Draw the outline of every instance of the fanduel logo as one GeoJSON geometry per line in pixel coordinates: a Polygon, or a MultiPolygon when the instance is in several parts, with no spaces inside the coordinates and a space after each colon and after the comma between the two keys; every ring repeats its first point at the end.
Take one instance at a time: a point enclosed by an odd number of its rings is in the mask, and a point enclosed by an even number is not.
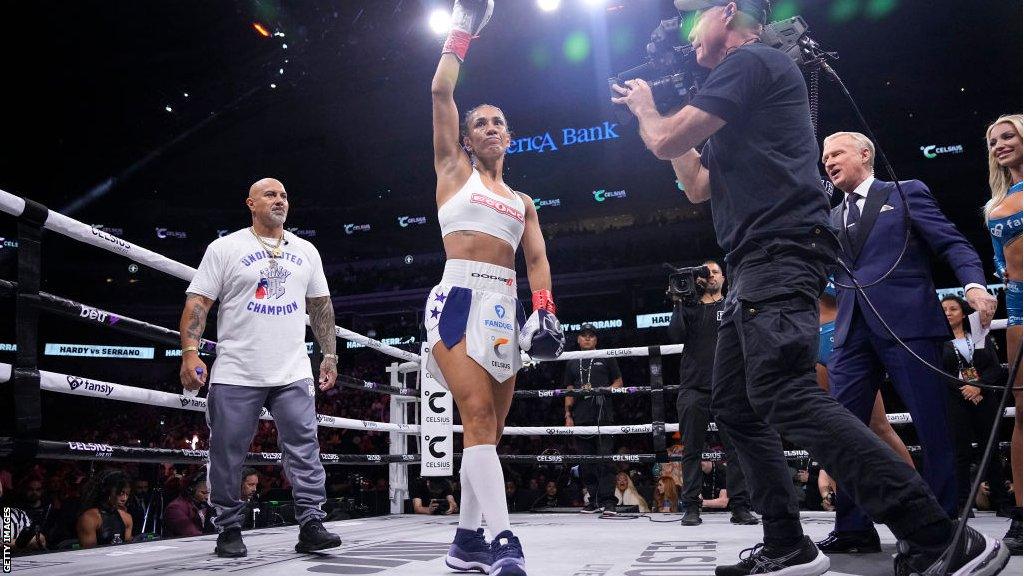
{"type": "MultiPolygon", "coordinates": [[[[561,133],[560,145],[564,147],[579,144],[620,138],[616,131],[617,123],[612,123],[605,121],[600,125],[584,128],[562,128],[561,133]]],[[[507,154],[515,154],[525,152],[533,152],[542,153],[546,151],[557,151],[559,147],[549,131],[543,134],[519,138],[511,142],[507,150],[507,154]]]]}
{"type": "Polygon", "coordinates": [[[962,154],[964,150],[962,145],[939,146],[933,145],[919,147],[926,158],[931,159],[935,158],[941,154],[962,154]]]}

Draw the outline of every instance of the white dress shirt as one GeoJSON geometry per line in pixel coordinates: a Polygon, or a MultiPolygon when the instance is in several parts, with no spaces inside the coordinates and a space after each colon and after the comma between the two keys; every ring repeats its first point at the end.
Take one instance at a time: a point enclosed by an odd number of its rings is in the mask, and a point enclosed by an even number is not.
{"type": "MultiPolygon", "coordinates": [[[[863,212],[868,192],[875,179],[873,175],[870,175],[851,192],[846,194],[852,194],[857,196],[856,205],[861,214],[861,219],[863,219],[863,212]]],[[[849,204],[844,197],[843,212],[844,223],[847,227],[848,223],[849,204]]],[[[983,286],[976,283],[969,283],[964,288],[964,295],[969,290],[973,288],[987,289],[983,286]]]]}

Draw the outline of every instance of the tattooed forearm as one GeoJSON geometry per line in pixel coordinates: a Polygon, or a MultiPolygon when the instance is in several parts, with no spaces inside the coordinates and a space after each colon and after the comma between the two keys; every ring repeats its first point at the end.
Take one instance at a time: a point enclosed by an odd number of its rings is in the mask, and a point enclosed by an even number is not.
{"type": "Polygon", "coordinates": [[[335,314],[330,296],[307,298],[307,312],[309,316],[311,329],[323,353],[336,354],[335,314]]]}
{"type": "Polygon", "coordinates": [[[213,302],[202,296],[191,293],[187,295],[180,323],[180,333],[182,348],[193,346],[199,347],[205,327],[209,310],[213,302]]]}

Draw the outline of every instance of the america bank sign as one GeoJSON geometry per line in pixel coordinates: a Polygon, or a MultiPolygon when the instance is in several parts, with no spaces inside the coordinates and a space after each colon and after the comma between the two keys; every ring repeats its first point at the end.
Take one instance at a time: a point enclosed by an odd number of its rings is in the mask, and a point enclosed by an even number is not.
{"type": "Polygon", "coordinates": [[[554,137],[551,130],[542,134],[518,138],[513,140],[507,150],[508,155],[529,152],[543,153],[557,151],[560,147],[564,147],[619,138],[617,123],[605,121],[601,124],[587,127],[567,127],[554,131],[554,137]]]}

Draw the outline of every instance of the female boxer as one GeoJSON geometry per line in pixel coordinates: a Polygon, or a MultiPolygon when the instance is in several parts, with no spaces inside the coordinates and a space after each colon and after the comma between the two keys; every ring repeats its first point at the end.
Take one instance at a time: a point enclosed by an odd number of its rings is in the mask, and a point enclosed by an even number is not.
{"type": "Polygon", "coordinates": [[[445,562],[450,568],[505,575],[526,575],[521,543],[511,532],[504,490],[504,479],[496,448],[512,400],[516,372],[521,367],[520,348],[537,358],[553,358],[560,354],[565,340],[554,313],[549,265],[533,199],[513,190],[502,181],[503,161],[511,139],[507,121],[501,109],[485,103],[468,111],[461,127],[453,93],[470,41],[489,20],[494,1],[457,0],[453,10],[453,24],[432,83],[434,164],[437,177],[436,202],[447,262],[441,282],[428,294],[424,319],[431,351],[427,367],[452,393],[464,427],[459,526],[445,562]],[[516,297],[515,253],[522,242],[534,311],[529,321],[521,325],[524,315],[516,297]],[[488,547],[481,528],[481,516],[487,522],[493,540],[488,547]]]}

